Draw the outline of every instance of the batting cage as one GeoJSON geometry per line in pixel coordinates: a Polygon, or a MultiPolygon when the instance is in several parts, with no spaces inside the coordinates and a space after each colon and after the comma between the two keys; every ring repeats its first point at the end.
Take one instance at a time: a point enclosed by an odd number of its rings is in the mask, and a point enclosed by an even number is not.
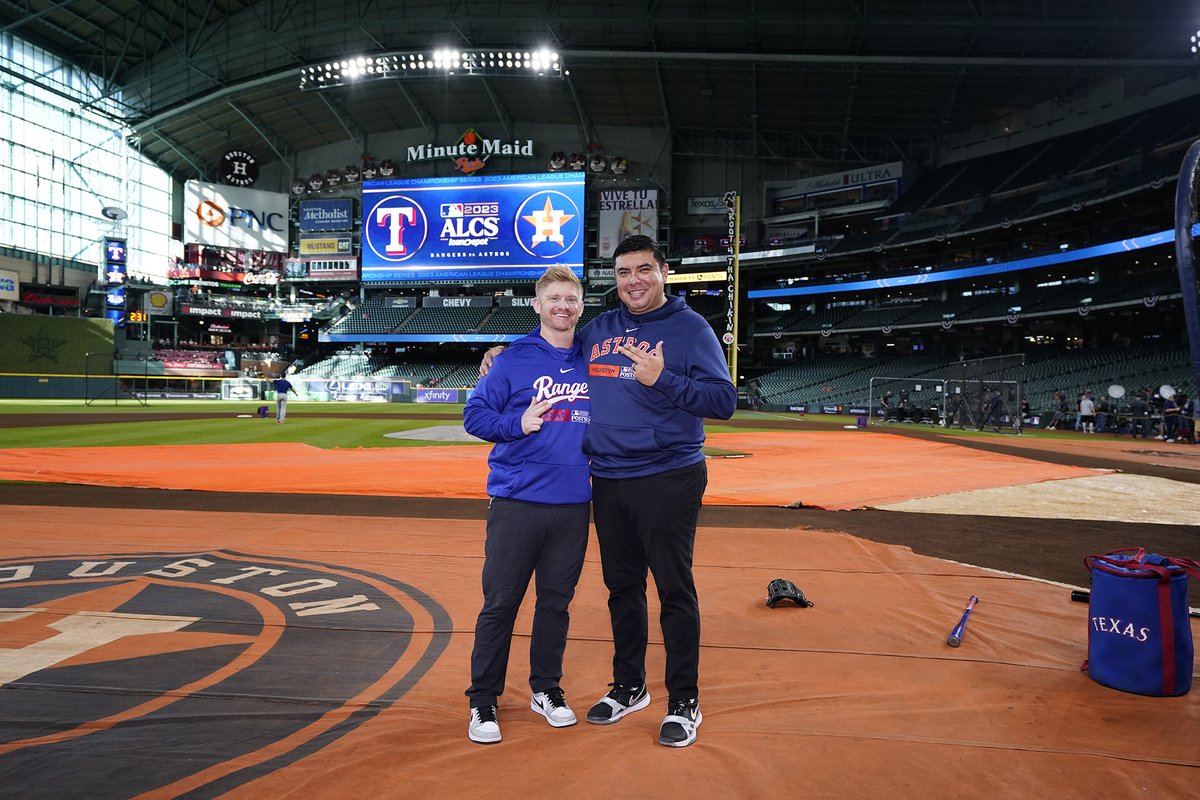
{"type": "Polygon", "coordinates": [[[983,430],[989,428],[999,432],[1021,433],[1023,422],[1021,410],[1025,372],[1024,354],[1017,354],[963,361],[947,366],[945,376],[896,377],[892,376],[873,376],[870,381],[870,407],[874,418],[884,424],[922,424],[983,430]]]}

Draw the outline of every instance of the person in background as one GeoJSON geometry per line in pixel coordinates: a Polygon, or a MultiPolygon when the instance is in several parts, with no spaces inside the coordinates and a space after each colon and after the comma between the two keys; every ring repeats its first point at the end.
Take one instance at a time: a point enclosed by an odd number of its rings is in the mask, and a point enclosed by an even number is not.
{"type": "Polygon", "coordinates": [[[280,373],[279,377],[272,381],[273,386],[276,393],[276,420],[277,424],[283,424],[286,418],[288,392],[298,395],[291,382],[287,380],[284,373],[280,373]]]}
{"type": "Polygon", "coordinates": [[[586,365],[574,329],[582,312],[582,285],[567,267],[552,266],[537,280],[533,305],[541,325],[516,343],[479,384],[463,410],[465,431],[495,444],[489,456],[487,531],[482,579],[484,602],[476,623],[471,665],[469,740],[487,745],[501,741],[497,704],[504,687],[515,620],[532,576],[536,576],[536,601],[530,639],[531,708],[556,728],[577,724],[560,686],[569,622],[569,608],[582,568],[587,544],[591,490],[583,442],[591,414],[586,365]]]}
{"type": "Polygon", "coordinates": [[[1108,428],[1108,419],[1110,411],[1112,407],[1106,395],[1101,395],[1095,403],[1096,421],[1095,428],[1096,432],[1101,433],[1107,432],[1108,428]]]}
{"type": "Polygon", "coordinates": [[[1088,434],[1094,434],[1096,417],[1095,403],[1092,397],[1092,393],[1088,391],[1081,396],[1079,402],[1079,429],[1088,434]]]}
{"type": "Polygon", "coordinates": [[[1130,405],[1130,430],[1132,439],[1137,439],[1140,433],[1142,439],[1148,438],[1149,426],[1149,407],[1144,392],[1138,391],[1130,405]]]}
{"type": "Polygon", "coordinates": [[[1180,407],[1176,400],[1174,395],[1168,397],[1164,395],[1162,404],[1163,424],[1163,437],[1166,442],[1173,443],[1176,441],[1176,434],[1180,419],[1180,407]]]}

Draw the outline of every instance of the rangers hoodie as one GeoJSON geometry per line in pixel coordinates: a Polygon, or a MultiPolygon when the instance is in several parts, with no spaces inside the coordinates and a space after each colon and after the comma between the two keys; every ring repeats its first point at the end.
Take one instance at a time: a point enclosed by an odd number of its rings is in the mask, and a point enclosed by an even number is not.
{"type": "Polygon", "coordinates": [[[735,413],[737,397],[720,344],[706,320],[688,307],[681,297],[668,297],[665,305],[641,315],[630,314],[624,305],[600,315],[581,331],[593,409],[592,421],[587,430],[584,450],[591,458],[591,474],[606,478],[628,478],[657,474],[703,461],[703,418],[728,419],[735,413]],[[643,385],[635,379],[630,358],[614,353],[617,344],[651,351],[662,341],[665,368],[652,388],[643,385]]]}
{"type": "Polygon", "coordinates": [[[581,448],[591,412],[585,361],[577,338],[570,349],[558,349],[541,337],[540,327],[513,343],[480,382],[463,410],[464,427],[468,433],[496,444],[489,455],[488,495],[529,502],[554,505],[589,502],[591,497],[588,461],[581,448]],[[543,427],[532,435],[521,432],[521,417],[534,397],[556,400],[554,406],[543,415],[543,427]]]}

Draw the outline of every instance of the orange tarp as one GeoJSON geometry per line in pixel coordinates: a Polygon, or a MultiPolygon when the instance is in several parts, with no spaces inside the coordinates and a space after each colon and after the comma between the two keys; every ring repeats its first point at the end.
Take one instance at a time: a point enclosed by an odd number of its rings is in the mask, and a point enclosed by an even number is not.
{"type": "MultiPolygon", "coordinates": [[[[1062,587],[918,556],[906,549],[821,531],[701,528],[694,563],[702,610],[701,701],[704,717],[697,744],[679,752],[654,744],[666,701],[656,605],[652,598],[648,670],[652,705],[613,726],[552,729],[528,708],[526,649],[533,598],[521,610],[500,717],[504,742],[486,748],[467,741],[466,685],[474,619],[479,608],[484,522],[471,521],[5,506],[0,561],[36,565],[38,558],[74,554],[95,575],[117,560],[129,565],[106,580],[110,591],[138,580],[137,559],[160,553],[210,554],[219,549],[374,575],[411,586],[448,612],[444,623],[416,614],[410,623],[416,641],[442,626],[449,642],[403,695],[336,740],[288,762],[271,762],[280,746],[242,756],[238,785],[205,786],[230,771],[214,770],[144,795],[164,798],[199,785],[202,796],[338,798],[448,797],[535,798],[769,797],[784,792],[807,798],[1193,797],[1200,763],[1200,692],[1177,698],[1148,698],[1103,688],[1079,672],[1087,642],[1087,605],[1070,602],[1062,587]],[[793,579],[816,604],[814,608],[764,607],[765,585],[781,575],[793,579]],[[944,642],[970,594],[981,596],[961,647],[952,650],[944,642]]],[[[239,746],[236,735],[213,738],[202,753],[103,748],[101,732],[92,730],[80,752],[38,744],[0,757],[8,791],[17,796],[53,796],[57,783],[83,773],[140,775],[239,746]]],[[[563,687],[579,714],[605,690],[613,653],[594,536],[572,611],[563,687]]],[[[272,696],[248,697],[217,688],[206,697],[202,715],[160,713],[153,732],[164,741],[208,719],[263,726],[308,708],[314,687],[286,683],[272,696]]],[[[0,580],[0,607],[30,615],[0,626],[0,647],[14,653],[37,642],[11,632],[58,619],[43,609],[14,609],[10,598],[23,580],[0,580]]],[[[244,580],[209,581],[222,592],[264,596],[254,587],[291,579],[254,573],[244,580]]],[[[79,685],[65,695],[74,708],[107,702],[109,688],[79,685]]],[[[62,691],[33,674],[35,709],[53,708],[62,691]]],[[[320,665],[334,676],[371,649],[364,647],[320,665]]],[[[140,613],[183,614],[186,610],[146,605],[140,613]]],[[[363,634],[384,644],[404,629],[363,634]]],[[[128,648],[129,669],[139,669],[138,652],[128,648]]],[[[25,723],[6,710],[6,728],[25,723]]],[[[297,625],[267,618],[265,627],[297,625]]],[[[318,623],[298,623],[312,637],[318,623]]],[[[361,624],[349,613],[343,627],[361,624]]]]}
{"type": "MultiPolygon", "coordinates": [[[[0,449],[0,479],[154,488],[247,492],[309,493],[472,498],[485,498],[487,447],[423,447],[327,450],[296,443],[74,448],[0,449]]],[[[737,505],[802,505],[830,509],[848,509],[937,494],[1094,475],[1096,471],[959,447],[955,445],[863,431],[813,432],[714,433],[708,440],[712,447],[748,453],[748,458],[710,458],[706,504],[737,505]]]]}

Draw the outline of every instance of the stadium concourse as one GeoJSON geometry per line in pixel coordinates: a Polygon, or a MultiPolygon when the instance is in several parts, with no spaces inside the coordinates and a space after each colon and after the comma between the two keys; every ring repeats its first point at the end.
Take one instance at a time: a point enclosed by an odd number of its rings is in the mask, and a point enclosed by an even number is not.
{"type": "MultiPolygon", "coordinates": [[[[1087,586],[1084,555],[1134,545],[1195,559],[1200,528],[1200,462],[1187,446],[857,428],[763,415],[739,422],[758,430],[712,434],[709,445],[739,458],[713,458],[694,560],[702,607],[702,727],[697,745],[679,752],[654,744],[664,701],[661,651],[652,635],[648,666],[652,706],[613,727],[550,728],[529,709],[524,678],[532,599],[523,608],[500,716],[505,740],[490,748],[467,741],[464,691],[483,553],[485,446],[328,451],[301,445],[0,449],[0,501],[5,533],[0,554],[0,642],[5,708],[0,775],[7,796],[104,797],[634,797],[757,797],[784,790],[827,798],[1024,797],[1034,791],[1052,797],[1185,797],[1193,794],[1200,761],[1200,694],[1155,699],[1104,688],[1079,671],[1087,650],[1088,605],[1071,602],[1069,586],[1087,586]],[[778,576],[793,580],[816,605],[765,607],[766,585],[778,576]],[[981,597],[958,649],[945,640],[971,594],[981,597]]],[[[594,540],[574,602],[563,686],[578,710],[599,696],[610,678],[611,636],[594,540]]],[[[8,415],[4,425],[37,423],[8,415]]]]}

